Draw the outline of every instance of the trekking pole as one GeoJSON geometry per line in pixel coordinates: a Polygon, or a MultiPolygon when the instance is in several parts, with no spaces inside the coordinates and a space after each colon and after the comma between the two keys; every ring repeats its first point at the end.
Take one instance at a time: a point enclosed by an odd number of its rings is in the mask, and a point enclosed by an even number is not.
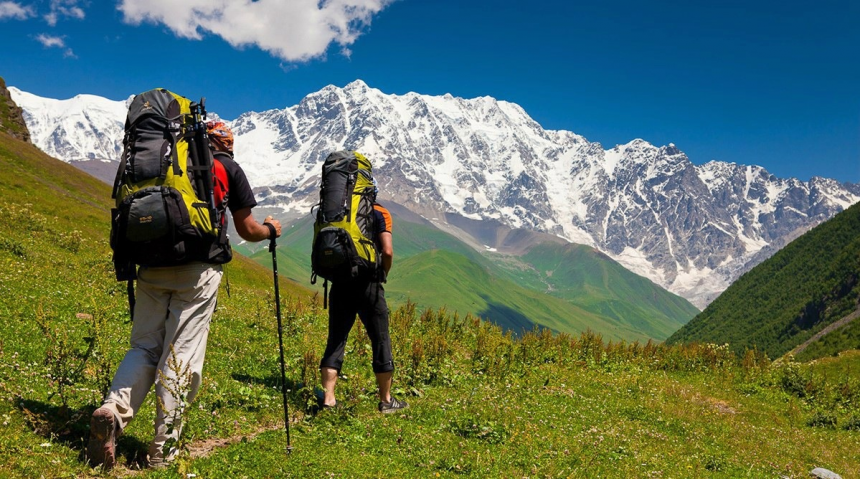
{"type": "Polygon", "coordinates": [[[287,453],[291,455],[292,449],[290,438],[289,421],[287,394],[283,340],[283,332],[279,296],[279,291],[278,274],[276,252],[276,241],[274,227],[268,226],[272,232],[270,240],[269,250],[272,254],[276,311],[278,330],[280,357],[280,362],[282,385],[282,392],[284,408],[285,426],[287,441],[287,453]]]}
{"type": "Polygon", "coordinates": [[[188,143],[189,153],[193,164],[191,168],[194,174],[198,196],[208,205],[210,218],[213,224],[221,228],[220,219],[214,197],[214,181],[212,171],[212,163],[210,147],[206,124],[207,113],[205,107],[205,97],[202,97],[199,103],[192,102],[190,106],[193,123],[189,126],[192,130],[191,139],[188,143]]]}

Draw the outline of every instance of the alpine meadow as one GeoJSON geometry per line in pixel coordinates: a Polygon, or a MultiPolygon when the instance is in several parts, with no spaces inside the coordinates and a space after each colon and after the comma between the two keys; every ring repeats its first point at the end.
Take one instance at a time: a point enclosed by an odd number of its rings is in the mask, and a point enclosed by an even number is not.
{"type": "Polygon", "coordinates": [[[179,457],[166,469],[139,469],[139,458],[146,453],[156,406],[152,395],[118,441],[118,466],[109,473],[89,466],[84,457],[91,419],[127,346],[130,323],[125,285],[115,280],[109,243],[111,186],[31,145],[18,107],[0,87],[0,367],[0,477],[195,477],[674,477],[756,478],[807,477],[813,468],[825,468],[846,477],[860,477],[860,354],[850,317],[857,309],[858,206],[853,206],[807,233],[746,274],[700,314],[687,301],[630,272],[589,246],[529,240],[527,250],[516,256],[480,250],[394,206],[399,258],[390,278],[392,349],[398,365],[393,393],[409,401],[410,408],[386,416],[376,411],[376,381],[370,368],[371,346],[359,323],[350,336],[336,408],[319,410],[320,362],[329,322],[319,292],[307,289],[309,220],[294,222],[279,240],[280,294],[287,384],[282,384],[270,254],[242,245],[226,268],[211,329],[203,385],[186,412],[179,457]],[[840,320],[848,322],[795,355],[780,357],[840,320]],[[287,452],[287,426],[293,451],[287,452]]]}

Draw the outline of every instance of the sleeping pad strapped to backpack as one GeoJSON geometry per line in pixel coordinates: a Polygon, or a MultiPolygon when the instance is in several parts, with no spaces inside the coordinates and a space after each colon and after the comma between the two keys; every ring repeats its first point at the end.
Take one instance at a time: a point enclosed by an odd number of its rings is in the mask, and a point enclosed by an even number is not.
{"type": "Polygon", "coordinates": [[[353,279],[374,279],[377,274],[378,255],[373,238],[373,203],[375,199],[375,189],[370,161],[358,152],[346,151],[336,151],[327,157],[322,167],[320,199],[317,209],[312,250],[312,284],[318,276],[330,281],[339,281],[353,279]]]}
{"type": "Polygon", "coordinates": [[[131,102],[125,126],[124,149],[113,190],[116,206],[112,211],[111,243],[118,280],[129,280],[135,277],[135,265],[154,266],[171,266],[193,261],[227,263],[232,255],[224,226],[223,207],[215,202],[222,200],[226,191],[226,173],[223,167],[217,168],[210,151],[204,122],[205,112],[204,106],[162,88],[138,94],[131,102]]]}

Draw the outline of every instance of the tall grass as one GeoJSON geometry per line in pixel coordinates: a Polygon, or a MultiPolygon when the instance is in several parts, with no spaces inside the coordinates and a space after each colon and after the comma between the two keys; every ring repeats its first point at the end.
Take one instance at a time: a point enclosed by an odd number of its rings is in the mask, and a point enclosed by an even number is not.
{"type": "MultiPolygon", "coordinates": [[[[799,475],[820,464],[849,475],[860,472],[857,459],[860,385],[856,378],[820,374],[815,366],[791,362],[774,364],[756,350],[738,358],[724,345],[701,344],[675,345],[606,341],[592,331],[570,336],[536,328],[518,338],[481,319],[440,310],[417,311],[412,303],[391,312],[391,333],[397,369],[394,391],[413,405],[402,414],[383,418],[375,412],[375,383],[370,367],[369,343],[359,322],[351,335],[338,392],[339,410],[318,412],[314,406],[319,385],[318,363],[325,341],[327,318],[317,299],[288,293],[283,300],[290,411],[295,452],[287,458],[284,445],[277,340],[270,290],[234,278],[230,298],[222,291],[213,325],[203,387],[197,400],[188,408],[184,455],[166,472],[148,471],[153,477],[174,477],[177,472],[205,477],[273,477],[292,475],[299,477],[380,477],[392,471],[405,477],[463,476],[494,477],[528,476],[687,477],[692,474],[720,477],[766,477],[799,475]],[[214,441],[231,444],[200,457],[190,455],[196,444],[214,441]],[[749,447],[763,450],[759,458],[743,453],[749,447]],[[319,453],[337,449],[337,456],[319,453]]],[[[37,469],[56,477],[91,474],[79,457],[85,440],[89,414],[97,404],[105,381],[96,374],[58,374],[54,359],[65,353],[75,372],[105,369],[89,350],[93,333],[89,316],[64,315],[65,321],[44,320],[45,310],[17,318],[64,340],[17,342],[3,326],[1,415],[8,425],[0,437],[3,475],[28,477],[37,469]],[[63,382],[33,383],[38,377],[65,378],[63,382]]],[[[99,354],[116,360],[122,353],[128,328],[121,291],[113,287],[105,264],[101,276],[72,289],[72,295],[87,293],[90,298],[73,309],[113,320],[98,327],[116,342],[99,342],[99,354]]],[[[150,439],[154,404],[150,401],[120,441],[121,469],[132,467],[150,439]]],[[[269,274],[261,270],[261,284],[269,274]]]]}
{"type": "MultiPolygon", "coordinates": [[[[860,477],[860,392],[855,355],[810,365],[789,361],[774,364],[756,350],[736,358],[725,345],[695,344],[680,346],[607,340],[592,332],[557,334],[538,328],[515,338],[486,321],[444,310],[418,310],[412,303],[391,312],[390,325],[396,370],[394,392],[412,405],[401,414],[379,415],[369,342],[359,322],[351,334],[337,395],[341,408],[319,411],[314,407],[319,388],[318,362],[325,345],[327,318],[318,298],[285,280],[281,282],[289,413],[294,453],[286,455],[278,339],[270,272],[238,256],[227,268],[231,294],[222,286],[213,319],[200,393],[184,412],[183,452],[168,470],[135,473],[147,477],[461,477],[803,477],[814,467],[825,467],[848,477],[860,477]]],[[[81,178],[20,145],[38,168],[13,158],[0,146],[0,317],[0,477],[102,477],[82,460],[91,413],[101,400],[110,377],[126,349],[130,330],[124,284],[114,281],[107,242],[107,188],[81,178]],[[62,179],[43,181],[54,170],[62,171],[62,179]]],[[[151,396],[119,440],[119,468],[107,476],[126,477],[151,439],[155,402],[151,396]]]]}

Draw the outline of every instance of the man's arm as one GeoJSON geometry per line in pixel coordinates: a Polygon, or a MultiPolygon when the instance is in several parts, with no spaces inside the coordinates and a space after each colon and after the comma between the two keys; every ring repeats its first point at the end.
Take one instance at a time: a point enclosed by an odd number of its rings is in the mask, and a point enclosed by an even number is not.
{"type": "Polygon", "coordinates": [[[393,247],[392,234],[387,231],[379,233],[379,241],[381,248],[380,254],[381,258],[381,264],[386,275],[387,276],[391,268],[393,260],[393,247]]]}
{"type": "MultiPolygon", "coordinates": [[[[238,234],[246,241],[257,242],[265,240],[270,238],[270,232],[269,227],[259,223],[253,217],[251,213],[252,208],[248,207],[237,210],[232,213],[233,220],[238,234]]],[[[281,225],[279,221],[272,218],[272,216],[267,216],[263,223],[269,223],[276,229],[276,237],[281,236],[281,225]]]]}

